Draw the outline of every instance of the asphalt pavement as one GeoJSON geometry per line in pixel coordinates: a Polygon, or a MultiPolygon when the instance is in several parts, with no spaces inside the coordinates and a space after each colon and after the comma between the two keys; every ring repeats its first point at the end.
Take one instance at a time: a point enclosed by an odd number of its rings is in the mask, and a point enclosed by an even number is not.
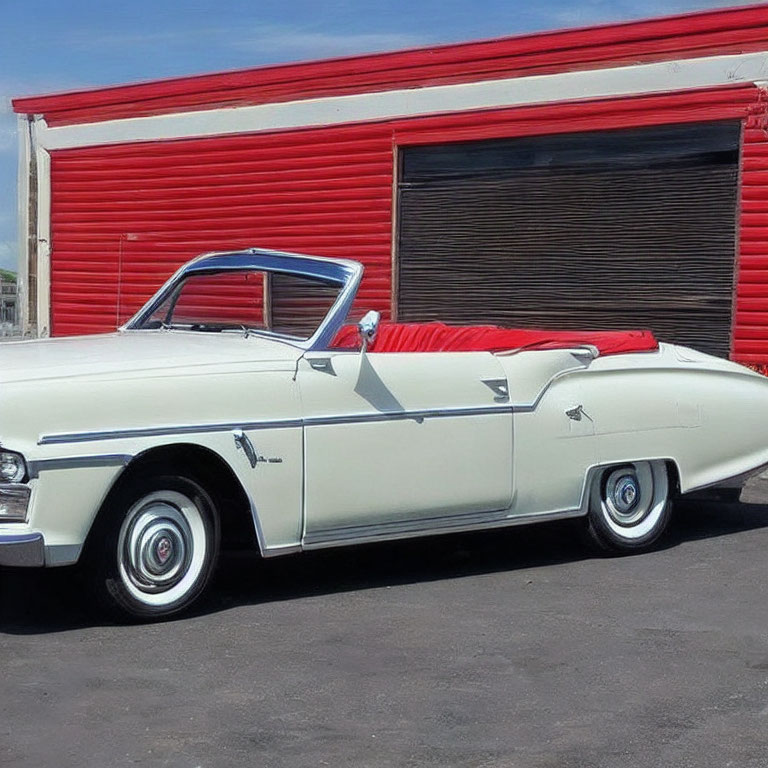
{"type": "Polygon", "coordinates": [[[585,549],[573,522],[313,553],[264,562],[252,557],[228,557],[207,600],[194,616],[149,626],[111,626],[98,622],[79,599],[71,571],[0,571],[0,766],[28,768],[252,766],[281,768],[427,766],[553,768],[768,767],[768,480],[757,480],[745,490],[740,504],[695,503],[677,511],[670,535],[656,552],[623,558],[598,557],[585,549]]]}

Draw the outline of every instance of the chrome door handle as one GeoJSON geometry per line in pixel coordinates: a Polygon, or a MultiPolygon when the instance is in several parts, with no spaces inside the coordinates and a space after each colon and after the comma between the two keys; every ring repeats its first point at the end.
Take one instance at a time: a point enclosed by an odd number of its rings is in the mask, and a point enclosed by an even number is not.
{"type": "Polygon", "coordinates": [[[336,375],[333,367],[331,358],[307,358],[309,364],[312,369],[321,372],[334,376],[336,375]]]}
{"type": "Polygon", "coordinates": [[[495,395],[494,400],[497,402],[507,402],[509,399],[509,394],[508,383],[506,379],[485,379],[481,382],[489,387],[495,395]]]}

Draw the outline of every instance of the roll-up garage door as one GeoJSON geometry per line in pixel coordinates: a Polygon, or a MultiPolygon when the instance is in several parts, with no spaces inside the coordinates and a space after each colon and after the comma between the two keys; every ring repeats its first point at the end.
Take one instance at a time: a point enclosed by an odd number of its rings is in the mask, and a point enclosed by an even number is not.
{"type": "Polygon", "coordinates": [[[651,328],[659,338],[727,357],[730,343],[735,254],[740,123],[734,122],[700,124],[407,148],[400,154],[397,309],[400,322],[439,320],[459,324],[492,323],[508,326],[597,329],[651,328]]]}

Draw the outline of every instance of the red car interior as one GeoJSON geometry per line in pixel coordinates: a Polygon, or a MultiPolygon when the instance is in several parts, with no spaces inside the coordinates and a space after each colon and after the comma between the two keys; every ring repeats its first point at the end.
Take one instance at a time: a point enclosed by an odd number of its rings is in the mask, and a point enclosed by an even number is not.
{"type": "MultiPolygon", "coordinates": [[[[658,350],[658,343],[652,332],[645,330],[617,331],[583,331],[528,329],[508,329],[495,326],[450,326],[439,322],[406,324],[394,323],[381,323],[374,341],[368,350],[377,353],[412,352],[502,351],[522,348],[553,349],[589,345],[596,347],[602,355],[658,350]]],[[[342,327],[331,346],[336,349],[359,349],[358,329],[355,325],[342,327]]]]}

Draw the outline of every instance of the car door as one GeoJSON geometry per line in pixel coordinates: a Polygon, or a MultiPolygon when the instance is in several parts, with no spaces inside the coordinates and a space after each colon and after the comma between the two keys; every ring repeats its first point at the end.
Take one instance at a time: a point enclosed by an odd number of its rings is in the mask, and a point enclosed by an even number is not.
{"type": "Polygon", "coordinates": [[[307,545],[358,538],[362,539],[481,521],[484,515],[509,508],[512,497],[512,416],[503,368],[492,354],[485,352],[432,353],[367,353],[340,351],[307,354],[298,364],[297,372],[304,419],[305,461],[304,538],[307,545]]]}

